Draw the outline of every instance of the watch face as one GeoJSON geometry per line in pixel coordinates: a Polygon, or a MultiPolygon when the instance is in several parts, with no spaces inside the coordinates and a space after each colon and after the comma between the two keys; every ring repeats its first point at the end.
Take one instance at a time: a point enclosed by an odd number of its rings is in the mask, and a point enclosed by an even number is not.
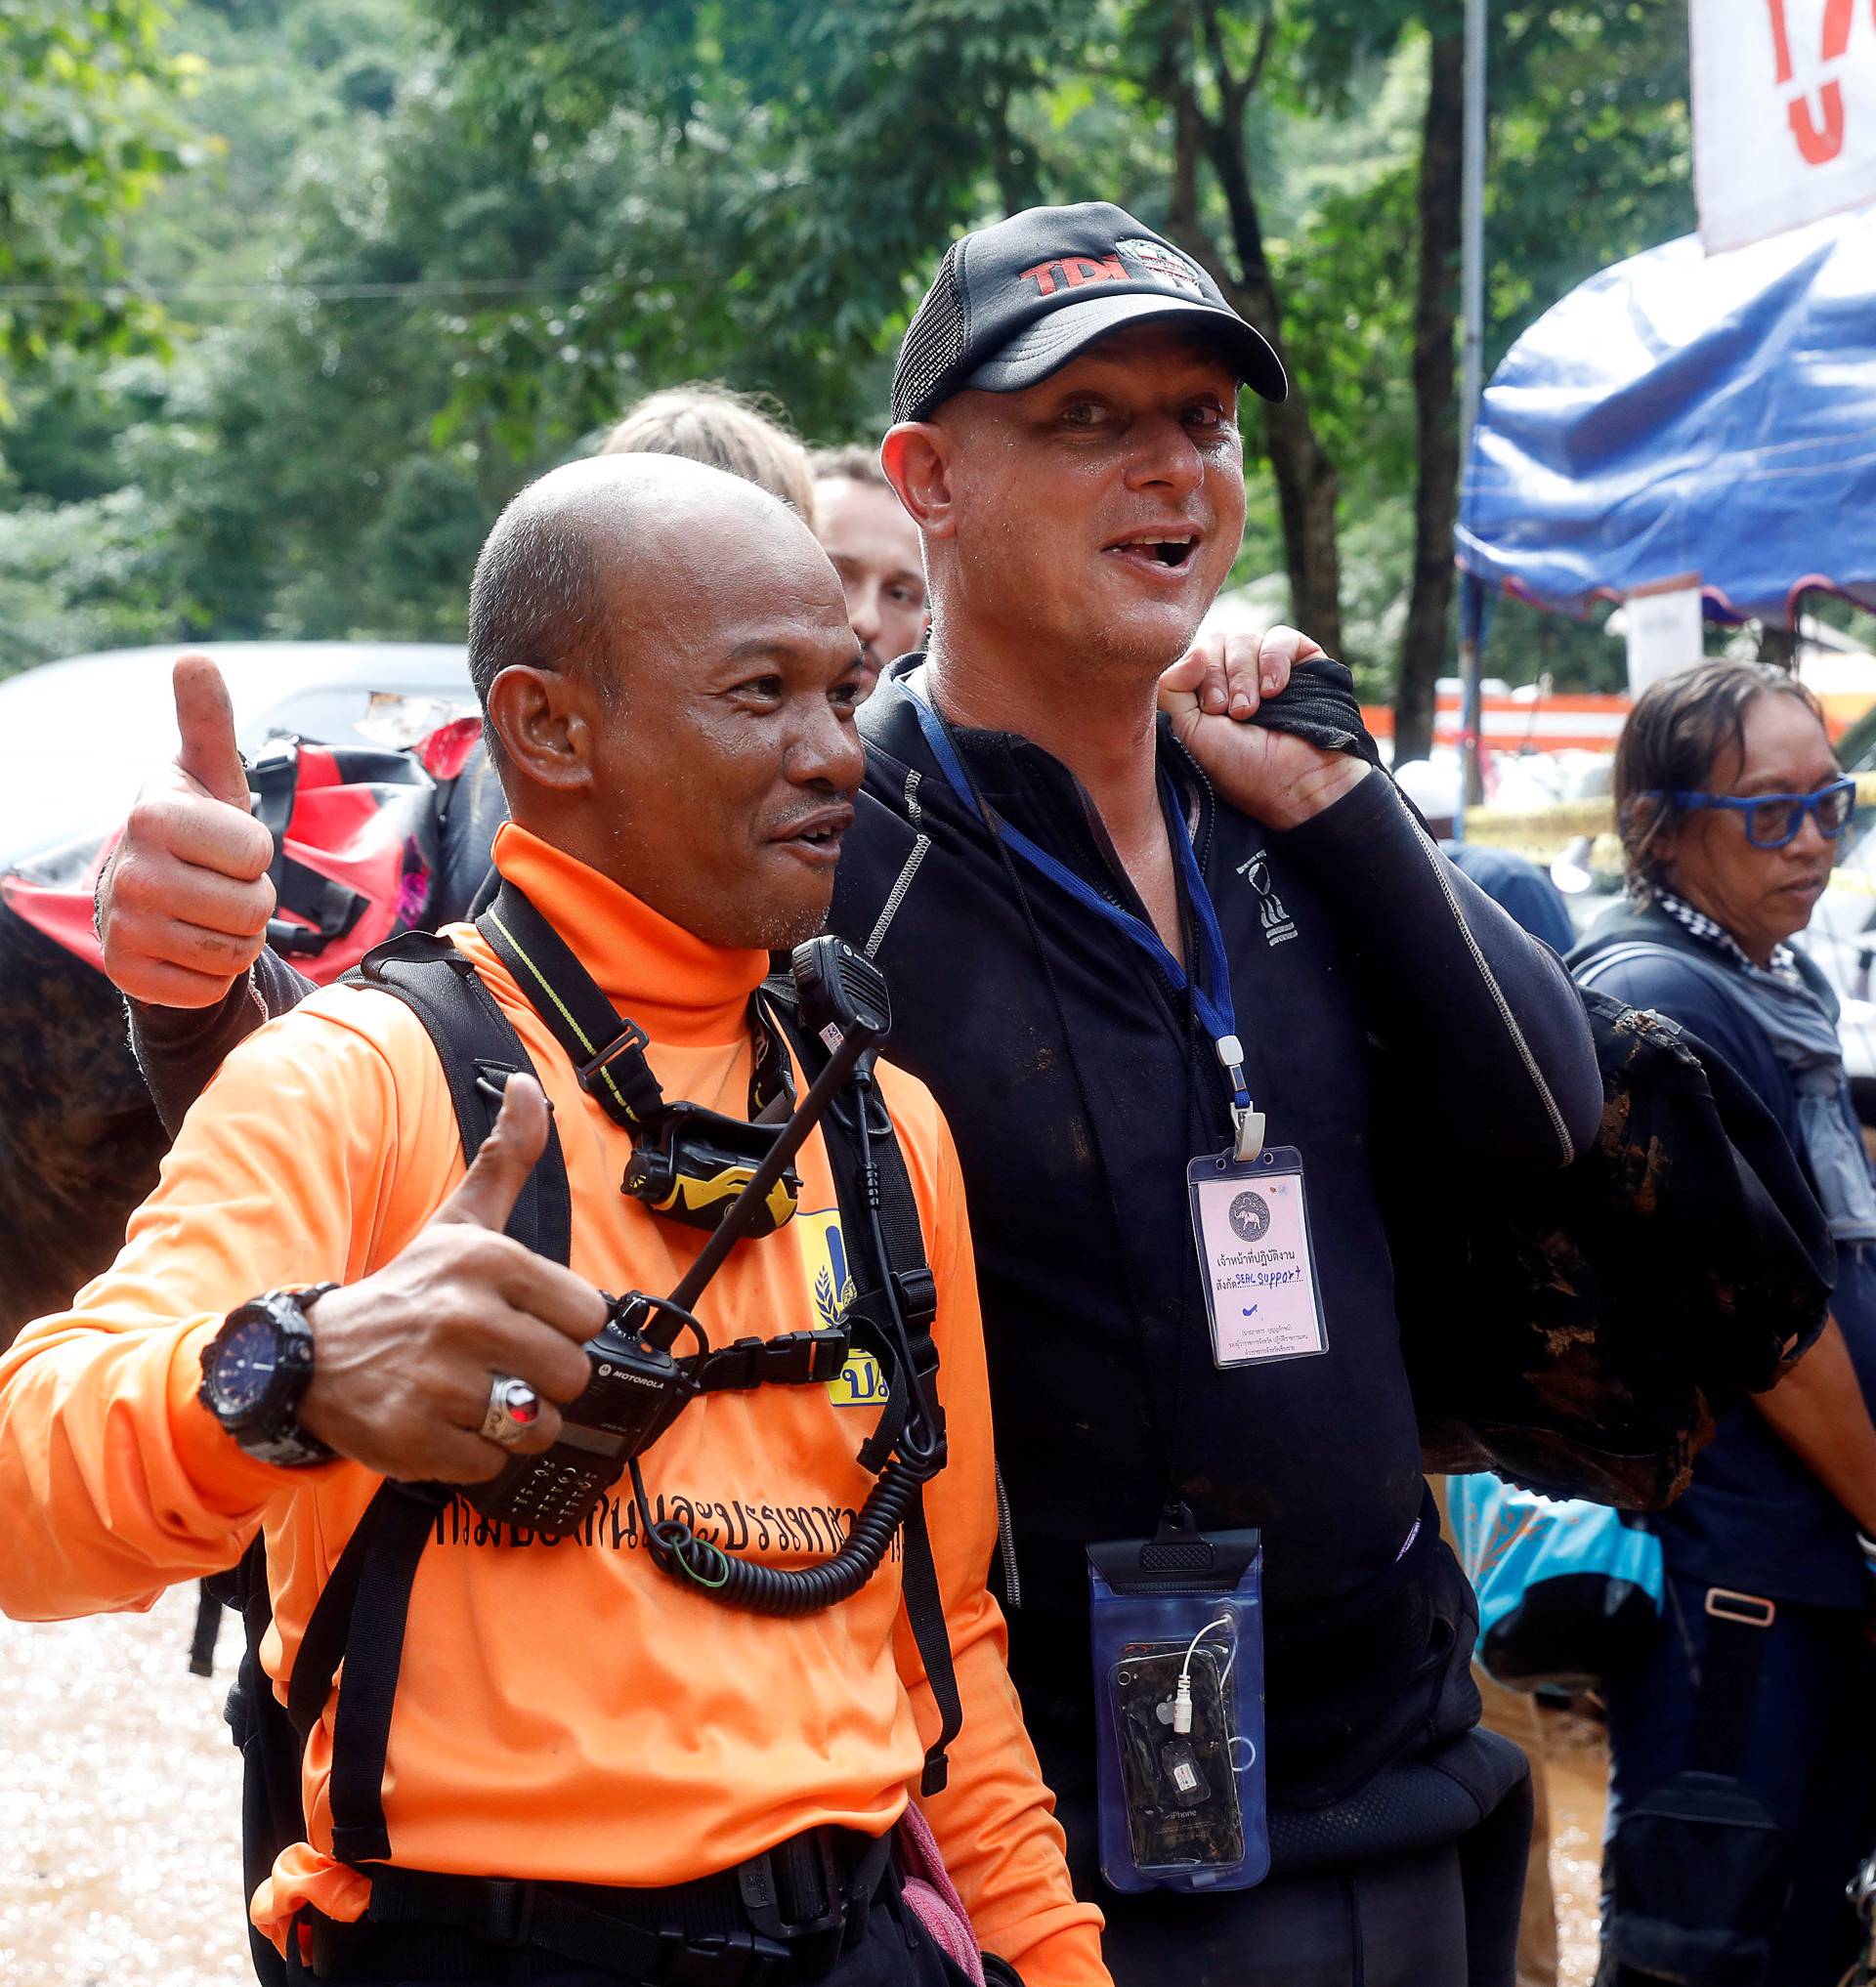
{"type": "Polygon", "coordinates": [[[213,1387],[223,1413],[235,1417],[253,1409],[264,1399],[279,1359],[276,1327],[270,1320],[259,1316],[245,1322],[217,1347],[213,1365],[213,1387]]]}

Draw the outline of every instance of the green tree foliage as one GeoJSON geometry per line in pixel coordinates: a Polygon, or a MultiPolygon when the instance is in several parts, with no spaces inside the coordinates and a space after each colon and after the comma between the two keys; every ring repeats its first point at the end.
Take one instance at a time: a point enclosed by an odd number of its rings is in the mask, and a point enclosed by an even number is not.
{"type": "MultiPolygon", "coordinates": [[[[0,667],[82,646],[175,635],[455,635],[469,564],[492,512],[527,476],[580,449],[643,390],[700,376],[770,391],[820,440],[876,436],[894,345],[947,238],[1030,201],[1111,197],[1198,251],[1282,345],[1300,394],[1283,429],[1250,419],[1251,525],[1239,572],[1277,612],[1326,597],[1369,695],[1392,677],[1428,542],[1444,542],[1424,501],[1443,474],[1423,443],[1428,403],[1416,377],[1453,355],[1417,280],[1431,54],[1454,27],[1456,0],[180,0],[164,46],[194,74],[190,144],[204,161],[145,205],[114,269],[167,304],[175,353],[164,367],[52,338],[0,444],[0,667]]],[[[1684,16],[1665,0],[1495,5],[1489,358],[1563,289],[1616,256],[1687,228],[1684,16]]],[[[1443,650],[1444,603],[1415,599],[1421,625],[1443,650]]]]}
{"type": "MultiPolygon", "coordinates": [[[[1196,248],[1283,352],[1297,390],[1286,409],[1260,411],[1268,475],[1256,552],[1289,570],[1289,609],[1334,638],[1342,607],[1353,610],[1341,646],[1372,678],[1405,629],[1426,699],[1448,638],[1455,462],[1429,439],[1454,429],[1457,196],[1457,88],[1460,0],[928,0],[859,10],[838,0],[664,0],[633,7],[580,0],[430,0],[450,40],[460,97],[551,160],[625,106],[690,165],[690,201],[634,215],[633,280],[597,294],[595,332],[665,368],[667,301],[690,306],[683,336],[694,366],[754,376],[817,425],[876,424],[885,359],[947,236],[1028,200],[1111,196],[1196,248]],[[1427,238],[1421,166],[1442,139],[1444,225],[1427,238]],[[1362,571],[1343,574],[1340,536],[1352,528],[1362,571]],[[1417,279],[1428,252],[1450,265],[1429,290],[1417,279]],[[1392,574],[1385,607],[1374,608],[1376,556],[1392,574]],[[1419,529],[1374,514],[1414,503],[1419,529]],[[1429,106],[1429,72],[1446,86],[1429,106]]],[[[1492,359],[1541,307],[1613,258],[1690,227],[1684,13],[1662,0],[1493,7],[1492,359]]],[[[545,342],[511,316],[457,397],[535,392],[545,342]]]]}
{"type": "MultiPolygon", "coordinates": [[[[671,205],[635,208],[630,275],[604,293],[597,321],[607,334],[641,352],[659,339],[661,307],[642,308],[643,275],[686,301],[685,348],[708,365],[758,354],[783,397],[817,425],[854,421],[853,377],[875,379],[945,241],[961,229],[1031,201],[1109,195],[1198,252],[1281,351],[1285,344],[1279,274],[1270,244],[1263,170],[1269,131],[1281,113],[1263,88],[1306,25],[1306,5],[1229,8],[1215,0],[917,0],[860,9],[842,0],[661,0],[626,7],[553,0],[432,0],[456,57],[461,99],[549,158],[577,156],[597,117],[636,116],[687,170],[686,195],[671,205]]],[[[1302,613],[1340,647],[1334,468],[1311,429],[1305,367],[1287,404],[1257,409],[1274,478],[1291,587],[1302,613]]]]}
{"type": "Polygon", "coordinates": [[[161,317],[116,285],[123,275],[125,220],[169,173],[195,156],[174,106],[194,71],[187,59],[165,51],[161,37],[170,14],[160,0],[9,0],[0,33],[0,417],[7,411],[3,369],[18,372],[62,350],[127,351],[160,342],[161,317]]]}

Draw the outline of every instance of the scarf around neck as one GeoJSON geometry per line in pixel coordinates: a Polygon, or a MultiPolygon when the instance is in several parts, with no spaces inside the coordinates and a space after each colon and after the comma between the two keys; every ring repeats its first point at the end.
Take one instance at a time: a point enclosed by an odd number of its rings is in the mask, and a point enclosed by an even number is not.
{"type": "Polygon", "coordinates": [[[1805,982],[1788,948],[1776,948],[1769,968],[1756,965],[1724,928],[1672,894],[1661,891],[1655,899],[1657,906],[1714,954],[1714,965],[1728,967],[1727,985],[1757,1022],[1795,1086],[1804,1158],[1835,1241],[1850,1244],[1876,1242],[1876,1195],[1859,1130],[1849,1121],[1842,1101],[1846,1074],[1834,1017],[1805,982]]]}

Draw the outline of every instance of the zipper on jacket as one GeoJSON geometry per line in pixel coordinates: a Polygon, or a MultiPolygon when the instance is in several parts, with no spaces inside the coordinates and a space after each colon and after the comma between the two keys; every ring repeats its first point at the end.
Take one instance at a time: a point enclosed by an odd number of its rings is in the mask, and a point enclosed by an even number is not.
{"type": "Polygon", "coordinates": [[[1020,1585],[1013,1539],[1013,1526],[1005,1488],[999,1463],[995,1468],[995,1484],[998,1512],[999,1548],[1002,1566],[1007,1602],[1012,1610],[1020,1607],[1020,1585]]]}

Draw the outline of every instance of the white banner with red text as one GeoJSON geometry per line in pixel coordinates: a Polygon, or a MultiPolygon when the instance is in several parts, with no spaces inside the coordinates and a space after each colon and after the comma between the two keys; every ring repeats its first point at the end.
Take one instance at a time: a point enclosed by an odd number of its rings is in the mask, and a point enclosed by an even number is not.
{"type": "Polygon", "coordinates": [[[1710,254],[1737,248],[1820,217],[1876,200],[1876,0],[1690,0],[1694,170],[1700,240],[1710,254]]]}

